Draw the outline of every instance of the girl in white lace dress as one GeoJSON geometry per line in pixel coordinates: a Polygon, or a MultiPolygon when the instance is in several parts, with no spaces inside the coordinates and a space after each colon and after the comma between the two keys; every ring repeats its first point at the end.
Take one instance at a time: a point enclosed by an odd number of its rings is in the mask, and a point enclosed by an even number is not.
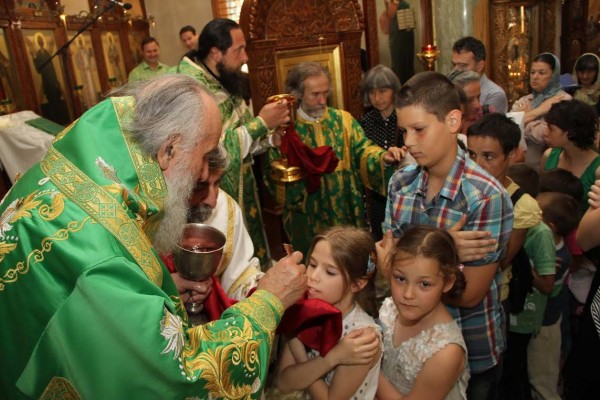
{"type": "Polygon", "coordinates": [[[287,342],[281,353],[276,383],[281,392],[286,393],[297,390],[305,390],[305,398],[327,399],[332,398],[369,400],[374,398],[378,382],[382,350],[380,327],[366,311],[377,312],[373,278],[377,268],[371,257],[375,258],[375,246],[370,234],[363,230],[351,227],[334,227],[315,237],[309,251],[307,272],[308,280],[308,298],[316,298],[324,300],[336,307],[342,312],[343,322],[342,338],[334,348],[323,357],[315,350],[306,350],[303,344],[295,337],[287,342]]]}
{"type": "Polygon", "coordinates": [[[385,274],[390,274],[392,297],[385,300],[380,310],[380,318],[384,326],[384,353],[377,394],[377,400],[402,399],[407,395],[412,399],[466,399],[466,391],[469,375],[467,368],[467,349],[460,329],[442,302],[442,296],[459,296],[465,286],[465,279],[459,264],[457,252],[451,236],[446,232],[430,226],[422,225],[410,228],[392,247],[385,261],[385,274]]]}

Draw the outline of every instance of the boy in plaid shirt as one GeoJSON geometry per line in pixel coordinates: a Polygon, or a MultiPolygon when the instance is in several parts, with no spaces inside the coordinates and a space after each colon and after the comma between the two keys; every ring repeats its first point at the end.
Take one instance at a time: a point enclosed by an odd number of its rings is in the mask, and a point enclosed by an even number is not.
{"type": "MultiPolygon", "coordinates": [[[[499,266],[512,228],[513,216],[511,200],[501,184],[469,158],[457,144],[457,132],[461,125],[460,99],[457,90],[445,76],[434,72],[424,72],[414,76],[402,87],[396,107],[399,128],[403,131],[405,144],[417,163],[398,170],[390,180],[386,213],[383,230],[399,237],[407,227],[419,224],[429,224],[449,231],[455,240],[464,269],[467,285],[465,292],[458,300],[448,301],[447,306],[461,328],[468,348],[471,377],[467,394],[469,399],[497,398],[501,356],[505,346],[505,339],[502,332],[502,315],[498,290],[501,275],[499,266]]],[[[379,247],[387,248],[385,241],[379,247]]],[[[391,237],[387,232],[386,240],[391,237]]]]}

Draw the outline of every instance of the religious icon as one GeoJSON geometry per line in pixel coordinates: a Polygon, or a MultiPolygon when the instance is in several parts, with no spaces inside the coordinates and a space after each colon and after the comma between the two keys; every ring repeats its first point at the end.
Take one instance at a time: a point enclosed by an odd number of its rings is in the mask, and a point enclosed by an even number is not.
{"type": "Polygon", "coordinates": [[[125,83],[127,79],[126,72],[122,50],[119,40],[118,32],[114,34],[111,32],[104,32],[102,35],[102,39],[104,55],[107,62],[107,70],[109,82],[111,82],[111,86],[115,87],[120,86],[125,83]]]}
{"type": "Polygon", "coordinates": [[[57,48],[54,38],[54,34],[52,30],[37,31],[23,29],[25,41],[30,57],[30,63],[33,73],[33,81],[36,88],[38,101],[41,107],[41,112],[44,117],[60,124],[68,124],[70,121],[70,115],[66,97],[65,96],[62,66],[58,57],[51,58],[57,48]]]}
{"type": "Polygon", "coordinates": [[[341,75],[341,53],[340,46],[336,45],[329,45],[309,48],[279,51],[275,53],[275,61],[278,87],[277,89],[279,93],[283,93],[285,89],[285,82],[289,71],[298,64],[305,61],[316,62],[328,69],[331,75],[331,94],[330,105],[336,108],[344,109],[344,103],[342,82],[341,75]]]}
{"type": "Polygon", "coordinates": [[[148,35],[143,31],[131,30],[128,36],[130,49],[132,53],[135,66],[143,61],[143,55],[141,47],[141,44],[144,38],[148,35]]]}
{"type": "Polygon", "coordinates": [[[49,11],[48,7],[45,0],[39,0],[35,1],[31,0],[17,0],[15,3],[15,11],[23,11],[25,10],[40,11],[42,10],[49,11]]]}
{"type": "MultiPolygon", "coordinates": [[[[87,110],[98,102],[101,97],[101,87],[92,44],[90,32],[82,32],[71,45],[71,53],[73,57],[73,63],[76,77],[76,86],[80,88],[81,99],[84,109],[87,110]]],[[[74,34],[70,34],[68,39],[72,38],[74,34]]]]}
{"type": "Polygon", "coordinates": [[[2,107],[4,112],[8,112],[12,111],[16,108],[21,108],[23,104],[22,93],[19,85],[13,60],[11,58],[7,40],[4,29],[0,29],[0,104],[2,107]]]}

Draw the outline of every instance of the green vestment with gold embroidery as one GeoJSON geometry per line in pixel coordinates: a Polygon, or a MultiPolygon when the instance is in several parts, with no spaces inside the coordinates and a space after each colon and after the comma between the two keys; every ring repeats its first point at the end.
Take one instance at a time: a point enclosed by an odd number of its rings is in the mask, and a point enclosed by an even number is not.
{"type": "Polygon", "coordinates": [[[197,80],[215,96],[222,116],[222,134],[220,140],[221,144],[227,149],[230,157],[230,166],[221,179],[220,187],[233,197],[242,209],[247,228],[254,245],[255,256],[259,258],[261,265],[265,266],[270,257],[263,224],[255,177],[252,168],[252,154],[243,155],[242,145],[244,130],[255,140],[263,138],[269,131],[260,117],[254,117],[242,97],[234,96],[227,92],[220,82],[203,67],[184,57],[176,68],[176,72],[191,76],[197,80]]]}
{"type": "Polygon", "coordinates": [[[265,379],[274,332],[283,311],[281,303],[270,292],[260,291],[225,311],[221,319],[202,326],[188,328],[188,318],[172,279],[151,245],[150,238],[162,214],[166,185],[156,160],[141,153],[139,147],[121,127],[130,118],[135,105],[132,98],[112,98],[104,101],[90,110],[57,137],[44,159],[19,180],[0,204],[0,354],[0,397],[10,399],[186,399],[259,399],[265,379]]]}
{"type": "Polygon", "coordinates": [[[302,142],[312,148],[323,146],[331,146],[339,160],[339,164],[333,173],[321,176],[321,185],[315,193],[309,194],[303,181],[292,183],[275,183],[269,178],[271,161],[282,157],[278,149],[269,150],[266,164],[265,179],[271,191],[284,208],[283,222],[285,230],[294,248],[306,254],[313,237],[329,227],[340,225],[365,226],[363,198],[363,188],[366,187],[385,196],[393,168],[385,168],[382,156],[386,151],[367,138],[358,122],[348,112],[328,107],[324,116],[317,121],[309,121],[297,116],[294,127],[302,142]]]}

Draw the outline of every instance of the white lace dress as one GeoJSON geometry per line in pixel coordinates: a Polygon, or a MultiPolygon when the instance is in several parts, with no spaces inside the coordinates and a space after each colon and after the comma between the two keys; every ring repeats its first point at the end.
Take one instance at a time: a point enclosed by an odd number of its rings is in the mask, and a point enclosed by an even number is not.
{"type": "MultiPolygon", "coordinates": [[[[466,356],[467,349],[460,329],[455,321],[435,325],[431,328],[402,343],[396,348],[393,344],[393,335],[395,323],[398,312],[392,298],[386,298],[380,310],[380,319],[384,326],[384,353],[381,370],[390,382],[404,395],[410,394],[417,376],[426,361],[436,353],[451,343],[457,344],[463,348],[466,356]]],[[[445,400],[466,400],[466,392],[468,381],[470,376],[467,370],[465,360],[465,368],[454,386],[448,394],[445,400]]]]}
{"type": "MultiPolygon", "coordinates": [[[[359,305],[355,303],[355,308],[342,320],[343,328],[342,337],[354,330],[365,327],[373,327],[379,332],[381,332],[381,328],[370,315],[365,312],[359,305]]],[[[376,393],[381,362],[381,359],[372,367],[358,389],[350,399],[353,400],[370,400],[374,399],[376,393]]],[[[327,385],[331,385],[335,370],[333,370],[326,375],[324,379],[327,385]]],[[[318,357],[320,352],[311,349],[308,353],[308,357],[311,359],[318,357]]],[[[305,393],[305,399],[311,398],[309,394],[305,393]]]]}

